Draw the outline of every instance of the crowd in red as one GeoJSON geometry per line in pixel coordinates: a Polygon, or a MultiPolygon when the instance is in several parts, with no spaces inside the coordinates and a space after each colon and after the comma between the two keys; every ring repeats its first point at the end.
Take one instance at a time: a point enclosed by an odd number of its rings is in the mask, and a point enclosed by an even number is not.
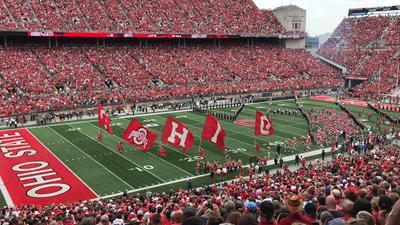
{"type": "Polygon", "coordinates": [[[91,31],[126,32],[204,34],[281,34],[286,31],[270,10],[259,10],[252,0],[235,1],[231,0],[198,1],[188,0],[139,1],[129,0],[107,0],[95,1],[91,0],[69,1],[43,1],[39,0],[29,1],[17,1],[5,0],[4,5],[0,3],[0,30],[49,31],[91,31]]]}
{"type": "Polygon", "coordinates": [[[400,181],[398,172],[400,167],[400,149],[382,141],[382,137],[371,140],[377,145],[363,153],[351,156],[336,155],[330,162],[325,161],[313,162],[306,166],[293,171],[286,169],[273,175],[268,172],[249,178],[242,177],[238,180],[192,189],[188,186],[187,190],[180,189],[166,193],[153,193],[148,191],[144,194],[127,195],[113,200],[101,200],[90,202],[80,202],[68,204],[55,204],[44,207],[26,205],[15,208],[5,208],[0,211],[0,221],[1,225],[36,224],[41,225],[48,224],[53,225],[62,224],[71,225],[75,224],[86,225],[98,224],[103,225],[141,224],[162,225],[209,225],[220,224],[243,225],[274,225],[301,224],[342,225],[346,224],[359,225],[397,225],[400,218],[400,181]]]}
{"type": "Polygon", "coordinates": [[[344,19],[331,36],[318,51],[326,57],[345,66],[351,76],[356,76],[367,77],[369,80],[355,88],[350,97],[361,97],[373,99],[378,99],[380,94],[387,93],[395,87],[400,71],[399,65],[400,55],[400,51],[398,47],[400,44],[399,34],[400,26],[400,16],[376,16],[372,17],[348,18],[344,19]]]}
{"type": "Polygon", "coordinates": [[[360,135],[361,131],[360,129],[344,111],[339,113],[334,110],[330,110],[324,109],[321,111],[317,111],[313,110],[309,113],[311,126],[314,132],[315,141],[322,147],[326,142],[328,147],[332,141],[338,142],[340,136],[347,136],[342,139],[346,139],[346,141],[350,141],[350,137],[356,137],[360,135]]]}
{"type": "Polygon", "coordinates": [[[0,49],[0,83],[1,91],[0,114],[6,115],[36,111],[55,110],[88,106],[92,105],[101,99],[110,104],[119,104],[133,102],[189,97],[199,95],[216,95],[281,90],[293,90],[340,86],[342,82],[339,72],[333,68],[322,63],[317,60],[304,50],[290,50],[272,45],[242,46],[229,46],[218,48],[210,45],[184,47],[162,46],[139,47],[132,46],[99,48],[64,47],[55,48],[35,47],[26,48],[20,47],[10,47],[0,49]]]}

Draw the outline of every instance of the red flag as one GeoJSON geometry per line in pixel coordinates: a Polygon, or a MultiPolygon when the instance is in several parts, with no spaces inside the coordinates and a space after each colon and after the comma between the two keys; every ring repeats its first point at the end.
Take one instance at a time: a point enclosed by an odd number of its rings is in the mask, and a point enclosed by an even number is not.
{"type": "Polygon", "coordinates": [[[122,139],[123,139],[132,145],[137,147],[141,149],[143,152],[147,152],[153,145],[154,143],[157,138],[157,134],[152,133],[152,132],[143,126],[137,119],[133,118],[127,128],[122,135],[122,139]]]}
{"type": "Polygon", "coordinates": [[[186,152],[190,150],[194,142],[194,136],[184,124],[170,117],[168,117],[165,125],[161,140],[163,142],[181,148],[186,152]]]}
{"type": "Polygon", "coordinates": [[[107,132],[111,134],[112,134],[111,121],[112,121],[108,114],[106,112],[101,104],[98,104],[98,122],[99,126],[100,126],[104,127],[107,132]]]}
{"type": "Polygon", "coordinates": [[[255,135],[258,136],[269,136],[274,134],[274,128],[273,130],[272,120],[264,115],[262,112],[257,111],[256,113],[255,130],[255,135]]]}
{"type": "Polygon", "coordinates": [[[261,152],[259,144],[256,142],[255,145],[257,152],[261,153],[259,152],[261,152]]]}
{"type": "Polygon", "coordinates": [[[120,153],[122,153],[123,148],[122,147],[122,142],[120,142],[122,141],[118,142],[117,147],[117,151],[120,153]]]}
{"type": "Polygon", "coordinates": [[[165,158],[167,155],[166,151],[163,146],[160,145],[159,150],[159,155],[163,158],[165,158]]]}
{"type": "Polygon", "coordinates": [[[106,112],[101,104],[99,102],[98,107],[98,123],[100,126],[104,126],[104,121],[106,113],[106,112]]]}
{"type": "Polygon", "coordinates": [[[210,114],[208,114],[204,126],[202,134],[202,139],[209,141],[212,143],[216,144],[221,150],[224,150],[225,146],[224,140],[225,136],[225,132],[223,128],[221,126],[217,119],[210,114]]]}
{"type": "Polygon", "coordinates": [[[112,121],[110,117],[107,115],[104,120],[104,127],[107,132],[111,134],[113,134],[112,132],[111,121],[112,121]]]}

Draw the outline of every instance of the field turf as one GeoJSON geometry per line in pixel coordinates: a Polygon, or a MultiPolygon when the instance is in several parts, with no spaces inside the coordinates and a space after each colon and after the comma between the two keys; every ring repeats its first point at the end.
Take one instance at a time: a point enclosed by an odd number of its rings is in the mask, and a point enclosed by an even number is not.
{"type": "MultiPolygon", "coordinates": [[[[206,160],[212,161],[216,160],[222,162],[224,158],[224,153],[211,144],[205,141],[199,141],[206,115],[197,112],[183,111],[136,116],[136,118],[158,135],[157,142],[148,153],[143,153],[138,149],[124,142],[124,149],[122,155],[116,152],[116,144],[123,139],[119,138],[129,123],[131,118],[127,117],[115,117],[112,122],[113,136],[103,132],[103,141],[97,141],[97,132],[102,129],[98,127],[96,120],[68,122],[43,126],[28,127],[28,130],[61,160],[67,166],[100,196],[108,196],[125,191],[142,192],[148,189],[156,191],[166,191],[172,188],[176,190],[179,186],[185,188],[187,179],[191,178],[194,187],[210,183],[208,175],[195,175],[195,164],[202,160],[198,155],[199,145],[206,150],[206,160]],[[164,160],[157,155],[161,136],[167,116],[174,117],[188,126],[191,131],[195,136],[195,144],[188,153],[176,148],[162,143],[167,152],[167,156],[164,160]]],[[[220,123],[226,132],[225,144],[230,150],[230,154],[233,159],[241,159],[246,166],[250,156],[255,155],[263,158],[266,154],[266,147],[270,145],[273,150],[271,160],[274,156],[277,144],[295,136],[300,140],[300,137],[308,135],[307,122],[299,112],[298,115],[271,114],[276,135],[269,137],[254,137],[254,128],[237,125],[231,121],[220,119],[220,123]],[[262,152],[258,153],[255,149],[255,141],[261,145],[262,152]]],[[[239,116],[237,120],[254,120],[256,110],[265,112],[268,103],[247,104],[239,116]]],[[[303,99],[304,110],[308,111],[312,108],[334,108],[340,112],[340,108],[333,103],[303,99]]],[[[297,110],[294,99],[274,101],[272,105],[274,109],[282,108],[297,110]]],[[[237,107],[213,109],[217,111],[226,111],[232,113],[236,111],[237,107]]],[[[304,152],[305,148],[299,140],[298,148],[295,154],[304,152]]],[[[357,112],[364,109],[368,111],[366,107],[350,107],[352,111],[357,112]]],[[[371,119],[370,125],[375,125],[375,119],[371,119]]],[[[0,195],[0,205],[5,202],[0,195]]],[[[283,152],[284,156],[290,154],[283,152]]],[[[315,144],[312,149],[317,149],[315,144]]]]}

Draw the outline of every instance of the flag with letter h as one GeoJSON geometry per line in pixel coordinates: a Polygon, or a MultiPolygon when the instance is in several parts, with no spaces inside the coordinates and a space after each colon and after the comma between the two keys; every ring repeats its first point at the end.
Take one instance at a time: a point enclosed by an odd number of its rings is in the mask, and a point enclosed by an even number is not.
{"type": "Polygon", "coordinates": [[[181,148],[186,152],[190,150],[194,142],[194,137],[192,133],[190,131],[184,124],[173,118],[169,117],[168,116],[163,132],[161,141],[168,144],[181,148]]]}

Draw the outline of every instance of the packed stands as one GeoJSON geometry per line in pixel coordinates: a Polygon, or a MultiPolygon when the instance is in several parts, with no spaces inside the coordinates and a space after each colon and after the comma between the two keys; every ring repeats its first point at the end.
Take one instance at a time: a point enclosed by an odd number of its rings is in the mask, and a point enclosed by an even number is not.
{"type": "Polygon", "coordinates": [[[324,143],[329,143],[328,146],[332,141],[332,139],[336,141],[340,139],[339,138],[343,133],[347,134],[345,138],[348,142],[352,136],[358,136],[362,133],[360,129],[345,112],[336,112],[336,110],[327,110],[325,109],[321,111],[319,110],[314,110],[309,112],[310,120],[311,127],[314,134],[315,140],[320,146],[324,146],[324,143]]]}
{"type": "Polygon", "coordinates": [[[274,174],[268,172],[252,177],[242,177],[235,181],[230,181],[194,189],[190,187],[163,193],[155,193],[148,191],[142,194],[129,195],[125,193],[121,198],[107,200],[103,199],[89,202],[79,202],[64,204],[54,204],[43,207],[26,205],[13,208],[3,208],[0,212],[1,225],[32,224],[80,224],[84,225],[103,224],[161,225],[178,224],[186,225],[215,224],[254,225],[280,225],[291,224],[295,221],[308,225],[316,223],[329,225],[346,224],[373,225],[397,225],[400,218],[400,180],[397,172],[400,166],[400,156],[398,147],[391,146],[381,135],[375,135],[367,145],[368,149],[357,154],[346,156],[338,154],[330,161],[311,162],[293,171],[286,169],[274,174]]]}
{"type": "Polygon", "coordinates": [[[398,65],[400,54],[400,45],[398,32],[400,29],[400,16],[383,16],[378,16],[351,18],[347,18],[342,21],[331,36],[318,51],[319,53],[336,62],[345,66],[351,76],[369,77],[369,81],[365,82],[354,89],[352,96],[376,99],[380,97],[380,94],[386,93],[395,87],[400,71],[398,65]]]}
{"type": "Polygon", "coordinates": [[[135,33],[171,33],[194,34],[263,34],[267,35],[284,33],[285,30],[270,10],[259,10],[252,0],[237,1],[233,0],[196,1],[190,0],[139,1],[127,0],[118,1],[114,0],[100,0],[60,1],[56,0],[48,1],[35,0],[31,1],[18,1],[4,0],[4,5],[0,3],[0,30],[41,31],[85,31],[135,33]]]}
{"type": "Polygon", "coordinates": [[[142,47],[136,46],[109,47],[105,48],[68,46],[49,48],[41,46],[29,48],[17,47],[2,48],[0,56],[3,68],[0,72],[2,98],[0,109],[0,114],[6,115],[33,111],[56,110],[88,106],[101,99],[110,104],[179,98],[201,95],[217,95],[237,93],[250,93],[266,91],[308,89],[326,87],[337,87],[341,85],[342,81],[337,70],[318,61],[304,50],[287,50],[275,45],[260,44],[256,46],[229,46],[218,48],[206,45],[182,47],[166,46],[156,46],[142,47]]]}

